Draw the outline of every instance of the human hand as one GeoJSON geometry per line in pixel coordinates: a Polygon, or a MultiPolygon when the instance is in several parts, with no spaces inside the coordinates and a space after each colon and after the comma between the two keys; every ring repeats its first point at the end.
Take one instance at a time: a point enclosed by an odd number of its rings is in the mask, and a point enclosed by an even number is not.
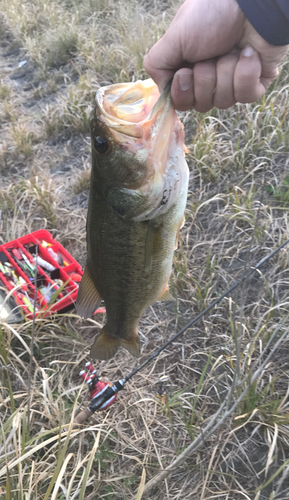
{"type": "Polygon", "coordinates": [[[249,103],[253,102],[262,96],[272,82],[278,75],[278,68],[287,51],[288,46],[273,46],[266,42],[257,32],[246,18],[235,0],[186,0],[179,10],[164,36],[152,48],[144,59],[144,66],[147,72],[162,90],[167,82],[173,78],[171,93],[175,108],[184,111],[192,107],[201,112],[207,112],[214,106],[220,109],[226,109],[237,102],[249,103]]]}

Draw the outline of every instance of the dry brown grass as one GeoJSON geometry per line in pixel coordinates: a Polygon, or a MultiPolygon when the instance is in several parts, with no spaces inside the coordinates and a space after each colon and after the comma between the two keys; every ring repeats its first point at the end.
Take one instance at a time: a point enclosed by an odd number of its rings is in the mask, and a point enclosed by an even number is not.
{"type": "MultiPolygon", "coordinates": [[[[288,462],[289,430],[288,392],[288,250],[284,249],[242,288],[220,304],[132,380],[108,411],[95,414],[87,425],[79,429],[68,428],[68,434],[58,435],[60,425],[69,423],[85,392],[77,374],[89,358],[90,346],[103,321],[102,315],[85,323],[72,313],[36,322],[32,385],[31,430],[27,430],[27,403],[29,348],[32,328],[31,321],[13,327],[0,325],[0,406],[2,433],[0,440],[0,499],[16,500],[81,499],[126,500],[139,498],[195,500],[224,499],[284,500],[289,494],[288,462]],[[148,482],[176,460],[188,446],[195,446],[193,454],[165,480],[143,495],[141,481],[148,482]],[[162,403],[156,396],[159,376],[169,375],[166,400],[162,403]],[[204,430],[223,405],[223,410],[211,435],[205,439],[204,430]],[[54,444],[44,456],[37,456],[36,451],[50,438],[54,444]]],[[[148,2],[100,0],[52,1],[0,0],[1,22],[0,55],[0,244],[40,228],[48,228],[81,264],[85,263],[85,228],[90,157],[89,122],[95,91],[100,85],[144,77],[142,59],[148,48],[162,35],[176,8],[172,1],[148,2]]],[[[223,292],[237,274],[254,264],[288,238],[288,70],[285,64],[280,77],[261,102],[250,105],[237,105],[229,111],[212,111],[205,115],[189,112],[183,114],[191,175],[185,225],[175,260],[170,289],[178,299],[175,304],[157,303],[148,309],[140,325],[142,348],[140,362],[223,292]]],[[[97,366],[103,379],[114,381],[128,374],[139,363],[121,350],[111,361],[97,366]]]]}

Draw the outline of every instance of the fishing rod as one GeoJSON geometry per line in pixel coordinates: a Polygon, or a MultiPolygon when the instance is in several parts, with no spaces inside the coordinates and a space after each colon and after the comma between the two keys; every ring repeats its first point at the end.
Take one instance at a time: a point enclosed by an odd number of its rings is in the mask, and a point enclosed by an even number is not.
{"type": "Polygon", "coordinates": [[[91,374],[90,376],[84,371],[80,372],[80,375],[89,385],[91,403],[74,418],[74,423],[81,424],[94,413],[99,410],[104,410],[114,402],[119,391],[123,389],[126,383],[137,373],[141,370],[187,330],[194,325],[207,313],[231,293],[241,284],[253,274],[258,271],[261,267],[289,243],[289,238],[285,242],[267,256],[260,260],[254,268],[240,279],[231,285],[219,298],[214,301],[204,310],[200,313],[170,339],[159,348],[141,364],[125,377],[112,384],[99,381],[94,368],[91,363],[87,363],[86,366],[91,374]]]}
{"type": "MultiPolygon", "coordinates": [[[[85,367],[88,371],[82,370],[79,375],[88,386],[89,394],[90,404],[75,416],[73,420],[73,424],[81,424],[90,418],[92,414],[98,411],[107,409],[117,398],[118,392],[122,390],[127,382],[137,373],[141,370],[187,330],[198,322],[202,317],[236,289],[241,284],[253,274],[256,272],[268,261],[289,243],[289,238],[285,242],[267,256],[260,260],[254,268],[240,279],[231,285],[219,298],[214,301],[204,310],[194,318],[170,339],[159,348],[141,364],[124,378],[119,380],[114,383],[106,382],[99,380],[96,370],[90,362],[86,363],[85,367]]],[[[53,442],[45,446],[44,450],[38,450],[37,454],[42,457],[54,444],[53,442]]],[[[66,432],[66,429],[62,429],[62,432],[66,432]]]]}

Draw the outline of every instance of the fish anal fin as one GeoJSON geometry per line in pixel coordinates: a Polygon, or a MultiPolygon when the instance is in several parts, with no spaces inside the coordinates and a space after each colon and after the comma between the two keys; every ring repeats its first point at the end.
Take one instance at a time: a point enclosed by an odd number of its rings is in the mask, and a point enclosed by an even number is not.
{"type": "Polygon", "coordinates": [[[168,287],[169,286],[167,286],[164,291],[161,295],[157,300],[160,301],[173,301],[175,300],[170,291],[168,287]]]}
{"type": "Polygon", "coordinates": [[[78,315],[85,318],[92,316],[100,304],[102,299],[92,279],[88,266],[86,266],[82,279],[80,283],[79,289],[76,302],[76,307],[78,315]]]}
{"type": "Polygon", "coordinates": [[[120,346],[124,348],[134,356],[138,357],[140,352],[139,344],[139,340],[137,330],[130,339],[126,340],[119,338],[114,337],[109,334],[107,330],[107,324],[102,329],[91,349],[90,355],[95,359],[103,360],[107,360],[111,358],[115,355],[118,350],[120,346]]]}

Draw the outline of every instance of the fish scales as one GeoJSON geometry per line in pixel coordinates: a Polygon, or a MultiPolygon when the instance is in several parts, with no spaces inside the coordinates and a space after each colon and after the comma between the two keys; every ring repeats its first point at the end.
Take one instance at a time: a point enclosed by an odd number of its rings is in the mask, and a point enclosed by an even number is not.
{"type": "Polygon", "coordinates": [[[114,104],[113,116],[109,114],[109,99],[103,104],[108,87],[103,90],[97,102],[96,111],[92,126],[92,166],[87,224],[87,263],[77,299],[77,311],[83,317],[91,316],[103,298],[106,303],[107,320],[92,349],[92,357],[99,359],[110,359],[121,345],[134,355],[139,355],[138,323],[146,308],[155,301],[169,298],[168,286],[174,251],[179,230],[182,225],[187,195],[188,169],[183,152],[183,129],[171,105],[169,92],[157,100],[156,87],[151,81],[130,84],[136,91],[137,105],[130,96],[128,84],[115,85],[109,95],[113,104],[112,93],[121,102],[117,87],[122,91],[122,85],[126,85],[125,112],[129,106],[136,106],[137,123],[114,116],[123,112],[114,104]],[[144,85],[151,86],[152,91],[147,93],[150,100],[150,109],[145,109],[145,114],[140,110],[146,103],[144,85]],[[143,103],[139,96],[141,91],[143,96],[143,103]],[[156,97],[152,99],[153,91],[156,97]]]}
{"type": "Polygon", "coordinates": [[[150,273],[145,271],[145,243],[148,227],[148,222],[140,222],[122,221],[113,209],[108,209],[107,205],[101,197],[94,196],[90,213],[98,213],[98,221],[97,226],[93,217],[88,217],[88,258],[87,263],[94,281],[101,297],[105,297],[105,302],[107,314],[107,325],[112,335],[118,335],[125,338],[127,332],[135,331],[139,319],[147,306],[157,300],[161,295],[170,273],[176,235],[179,223],[178,206],[173,206],[168,213],[158,217],[155,222],[157,228],[152,251],[152,265],[150,273]],[[105,248],[105,252],[98,251],[99,245],[105,248]],[[110,284],[109,291],[106,284],[110,284]]]}

